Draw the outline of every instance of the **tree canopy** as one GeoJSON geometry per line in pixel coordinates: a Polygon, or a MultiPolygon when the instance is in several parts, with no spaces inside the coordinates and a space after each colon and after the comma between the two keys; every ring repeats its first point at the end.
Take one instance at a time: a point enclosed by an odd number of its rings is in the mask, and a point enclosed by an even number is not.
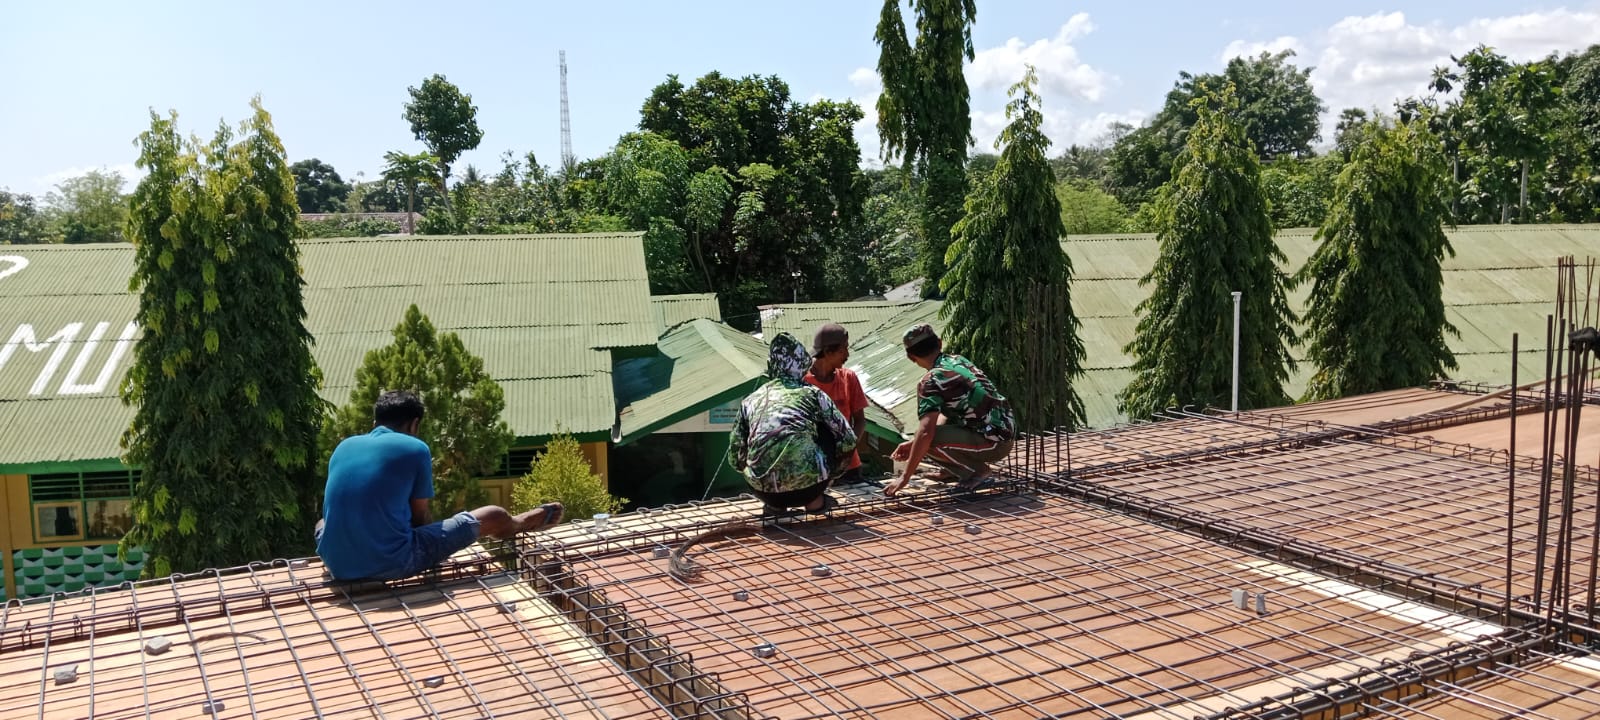
{"type": "Polygon", "coordinates": [[[1451,251],[1443,226],[1448,221],[1446,164],[1439,144],[1420,120],[1409,123],[1366,122],[1358,130],[1350,161],[1339,174],[1327,220],[1317,233],[1319,246],[1299,275],[1312,283],[1306,320],[1307,358],[1315,367],[1305,396],[1311,401],[1420,385],[1457,366],[1444,336],[1455,331],[1444,314],[1441,262],[1451,251]]]}
{"type": "Polygon", "coordinates": [[[0,188],[0,244],[36,244],[52,242],[56,240],[48,215],[37,204],[33,196],[22,193],[14,193],[4,188],[0,188]]]}
{"type": "Polygon", "coordinates": [[[351,190],[350,185],[346,183],[332,166],[315,158],[299,161],[290,166],[290,171],[294,175],[297,201],[302,213],[334,213],[343,210],[344,202],[351,190]]]}
{"type": "Polygon", "coordinates": [[[472,354],[454,332],[440,333],[416,305],[411,305],[393,331],[393,343],[367,353],[346,403],[337,410],[322,437],[323,465],[341,439],[372,430],[372,409],[379,395],[385,390],[410,390],[422,398],[426,410],[418,436],[429,445],[433,459],[435,494],[430,507],[437,518],[464,508],[486,504],[487,496],[476,480],[495,469],[515,438],[501,416],[505,406],[503,390],[484,370],[482,359],[472,354]]]}
{"type": "Polygon", "coordinates": [[[1320,115],[1325,107],[1308,80],[1313,68],[1298,69],[1290,60],[1296,55],[1291,49],[1278,52],[1231,59],[1221,74],[1195,74],[1181,72],[1161,111],[1144,126],[1123,136],[1112,147],[1110,165],[1113,182],[1120,190],[1119,199],[1134,204],[1152,199],[1156,190],[1173,178],[1176,157],[1185,146],[1187,135],[1198,120],[1198,108],[1210,106],[1215,109],[1223,89],[1231,86],[1234,99],[1230,111],[1259,159],[1267,161],[1282,157],[1305,157],[1311,154],[1313,143],[1320,139],[1320,115]]]}
{"type": "Polygon", "coordinates": [[[807,104],[792,101],[787,84],[775,77],[731,78],[712,72],[686,87],[674,75],[654,89],[642,108],[641,135],[624,138],[606,166],[606,206],[636,229],[649,231],[652,269],[666,269],[656,287],[718,292],[729,321],[748,328],[754,305],[793,298],[826,299],[858,291],[836,285],[825,270],[832,253],[859,257],[863,205],[867,189],[853,127],[864,115],[854,103],[821,100],[807,104]]]}
{"type": "Polygon", "coordinates": [[[947,299],[941,311],[947,319],[946,343],[983,369],[1012,400],[1022,429],[1030,431],[1074,426],[1084,421],[1084,407],[1071,382],[1083,372],[1084,348],[1078,334],[1079,324],[1070,303],[1071,260],[1059,246],[1064,230],[1054,175],[1046,155],[1050,142],[1042,132],[1043,119],[1035,71],[1029,66],[1023,79],[1012,87],[1006,113],[1009,122],[996,143],[1004,146],[992,172],[981,176],[965,203],[965,215],[953,228],[953,241],[947,256],[949,271],[943,281],[947,299]]]}
{"type": "Polygon", "coordinates": [[[877,68],[883,88],[877,100],[878,126],[885,161],[900,158],[908,169],[913,168],[921,182],[921,214],[924,267],[923,296],[936,296],[940,291],[951,229],[961,216],[967,188],[966,155],[971,139],[970,96],[965,76],[965,63],[974,57],[971,29],[976,19],[975,0],[910,0],[916,26],[915,45],[908,38],[900,0],[884,0],[875,36],[880,52],[877,68]]]}
{"type": "Polygon", "coordinates": [[[411,100],[405,106],[404,119],[408,121],[415,139],[420,140],[437,160],[440,190],[448,185],[451,166],[462,153],[477,148],[484,136],[476,121],[477,109],[470,94],[466,94],[440,74],[435,74],[423,81],[420,87],[407,87],[411,100]]]}
{"type": "Polygon", "coordinates": [[[1230,88],[1225,88],[1213,101],[1196,100],[1197,121],[1188,136],[1173,184],[1163,190],[1156,206],[1155,224],[1159,250],[1155,265],[1140,283],[1151,286],[1151,294],[1137,306],[1139,318],[1134,339],[1125,349],[1133,358],[1134,379],[1118,396],[1123,411],[1132,418],[1146,418],[1168,407],[1189,405],[1228,407],[1232,388],[1232,291],[1241,291],[1239,407],[1245,409],[1286,404],[1289,399],[1282,387],[1294,365],[1287,348],[1296,341],[1285,293],[1289,280],[1277,267],[1285,258],[1275,243],[1254,149],[1234,113],[1238,105],[1230,88]]]}
{"type": "Polygon", "coordinates": [[[92,170],[82,175],[58,183],[55,190],[47,194],[46,201],[56,215],[55,221],[63,241],[67,243],[108,243],[125,241],[124,226],[128,219],[128,197],[121,192],[126,180],[116,171],[92,170]]]}
{"type": "Polygon", "coordinates": [[[136,320],[143,329],[121,395],[137,412],[123,439],[127,465],[143,469],[132,500],[133,527],[122,542],[145,548],[151,558],[147,573],[154,576],[239,565],[249,561],[296,556],[308,550],[317,499],[316,442],[325,405],[316,393],[321,379],[311,356],[295,238],[299,236],[294,182],[269,116],[257,98],[237,140],[225,125],[207,145],[179,140],[175,112],[165,119],[152,112],[150,129],[139,136],[139,166],[149,171],[133,195],[130,239],[137,245],[131,289],[140,293],[136,320]]]}

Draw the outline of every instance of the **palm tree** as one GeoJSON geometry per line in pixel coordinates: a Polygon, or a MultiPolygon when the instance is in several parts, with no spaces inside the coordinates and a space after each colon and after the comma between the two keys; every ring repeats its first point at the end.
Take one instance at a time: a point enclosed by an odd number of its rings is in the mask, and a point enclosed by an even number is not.
{"type": "Polygon", "coordinates": [[[386,164],[382,174],[386,181],[399,183],[406,188],[408,196],[407,211],[407,234],[414,234],[414,198],[416,189],[419,183],[436,179],[437,158],[429,153],[408,154],[397,151],[391,151],[385,154],[386,164]]]}

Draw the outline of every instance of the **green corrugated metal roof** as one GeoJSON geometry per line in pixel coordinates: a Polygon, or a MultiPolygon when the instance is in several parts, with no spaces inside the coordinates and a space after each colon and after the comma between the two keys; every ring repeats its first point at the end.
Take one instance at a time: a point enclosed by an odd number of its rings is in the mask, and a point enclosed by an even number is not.
{"type": "MultiPolygon", "coordinates": [[[[344,403],[365,352],[386,345],[407,304],[416,303],[439,329],[457,332],[506,391],[506,421],[520,437],[543,436],[562,428],[579,434],[609,431],[614,419],[610,348],[643,348],[655,344],[657,315],[650,301],[640,233],[613,234],[370,238],[303,241],[300,245],[309,328],[318,341],[313,350],[326,379],[325,398],[344,403]]],[[[42,392],[32,393],[59,346],[16,346],[0,366],[0,465],[113,458],[119,455],[118,440],[133,412],[115,399],[117,385],[133,358],[126,351],[99,388],[78,388],[82,395],[63,395],[60,391],[99,323],[106,323],[102,338],[85,360],[76,384],[93,385],[137,308],[137,298],[126,289],[134,258],[131,244],[70,246],[7,246],[0,250],[0,274],[25,261],[25,266],[0,278],[0,343],[9,343],[23,324],[44,341],[72,323],[84,323],[42,392]]]]}
{"type": "MultiPolygon", "coordinates": [[[[1462,336],[1449,341],[1459,360],[1455,379],[1501,384],[1509,380],[1509,338],[1514,331],[1524,333],[1520,373],[1527,379],[1542,371],[1542,354],[1526,347],[1542,341],[1543,319],[1553,304],[1556,259],[1563,255],[1584,256],[1600,254],[1600,225],[1462,227],[1448,231],[1456,255],[1444,261],[1444,295],[1449,317],[1462,336]]],[[[1126,420],[1116,409],[1115,396],[1131,378],[1131,359],[1122,350],[1134,335],[1137,319],[1133,309],[1149,292],[1137,282],[1155,261],[1158,249],[1154,234],[1073,236],[1061,243],[1074,262],[1073,306],[1081,321],[1087,372],[1078,385],[1091,426],[1109,426],[1126,420]]],[[[937,316],[938,302],[927,301],[913,304],[854,340],[852,362],[874,400],[887,406],[907,428],[915,424],[914,394],[921,371],[903,357],[899,333],[916,322],[926,321],[943,328],[937,316]]],[[[1276,235],[1290,271],[1302,265],[1315,249],[1313,229],[1292,229],[1276,235]]],[[[785,307],[789,315],[819,323],[851,304],[831,303],[785,307]]],[[[1303,361],[1289,379],[1288,390],[1294,397],[1303,392],[1311,370],[1303,361]]],[[[1289,294],[1297,313],[1303,312],[1310,286],[1304,284],[1289,294]]],[[[1290,350],[1295,359],[1304,360],[1304,344],[1290,350]]]]}
{"type": "Polygon", "coordinates": [[[619,360],[616,364],[617,394],[622,407],[618,415],[621,445],[746,393],[760,382],[766,367],[767,348],[762,342],[722,323],[705,319],[695,319],[675,327],[660,338],[657,345],[658,354],[650,357],[619,360]]]}
{"type": "Polygon", "coordinates": [[[864,301],[852,302],[780,304],[765,307],[762,311],[762,336],[768,340],[783,332],[788,332],[801,341],[808,348],[818,327],[829,322],[841,324],[849,331],[853,342],[907,309],[916,306],[916,302],[864,301]]]}
{"type": "Polygon", "coordinates": [[[658,333],[662,333],[684,322],[695,319],[723,320],[716,293],[701,293],[699,294],[687,294],[652,296],[651,303],[655,314],[658,333]]]}
{"type": "MultiPolygon", "coordinates": [[[[626,444],[721,404],[747,395],[764,380],[769,347],[762,341],[719,322],[705,319],[693,319],[673,328],[659,339],[657,356],[619,360],[616,365],[617,393],[623,406],[618,415],[621,444],[626,444]]],[[[866,411],[869,426],[880,435],[897,436],[900,431],[896,419],[884,409],[873,406],[866,411]]]]}

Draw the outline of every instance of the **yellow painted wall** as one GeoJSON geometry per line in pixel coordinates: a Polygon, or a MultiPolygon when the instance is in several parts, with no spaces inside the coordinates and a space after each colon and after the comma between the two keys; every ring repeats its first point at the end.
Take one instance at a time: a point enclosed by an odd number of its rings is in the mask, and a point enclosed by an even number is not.
{"type": "Polygon", "coordinates": [[[5,532],[0,533],[0,553],[4,554],[0,562],[0,570],[4,570],[3,581],[6,599],[15,598],[17,594],[14,577],[13,552],[18,546],[16,536],[20,529],[27,534],[26,540],[31,541],[31,531],[23,528],[31,528],[31,520],[28,516],[27,503],[27,477],[23,475],[0,475],[0,517],[5,521],[5,532]],[[21,503],[14,502],[11,497],[14,492],[13,488],[20,488],[23,495],[21,503]]]}
{"type": "Polygon", "coordinates": [[[581,448],[584,455],[589,462],[593,470],[600,478],[604,487],[609,490],[608,459],[608,442],[591,442],[581,444],[581,448]]]}

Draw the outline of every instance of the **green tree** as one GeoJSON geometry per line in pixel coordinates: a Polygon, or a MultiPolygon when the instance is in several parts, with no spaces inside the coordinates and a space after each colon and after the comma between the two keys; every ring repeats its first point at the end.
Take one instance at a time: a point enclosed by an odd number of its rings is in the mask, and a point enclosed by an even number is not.
{"type": "Polygon", "coordinates": [[[909,42],[899,0],[884,0],[874,38],[881,49],[877,68],[884,88],[877,101],[878,123],[883,158],[888,162],[900,157],[907,168],[914,168],[921,183],[924,274],[923,295],[930,298],[939,294],[953,225],[961,218],[968,185],[965,171],[967,148],[972,144],[969,93],[963,65],[975,57],[971,32],[976,17],[975,0],[910,0],[917,32],[915,46],[909,42]]]}
{"type": "Polygon", "coordinates": [[[344,181],[332,166],[317,159],[313,158],[295,163],[289,167],[295,179],[297,202],[302,213],[328,213],[339,212],[343,207],[344,201],[351,191],[351,186],[344,181]]]}
{"type": "Polygon", "coordinates": [[[369,432],[373,426],[372,409],[379,395],[386,390],[407,390],[417,393],[424,403],[425,415],[418,435],[432,451],[435,489],[431,507],[436,518],[461,509],[486,504],[488,498],[476,480],[496,468],[515,437],[501,417],[505,405],[503,390],[484,370],[482,360],[469,352],[454,332],[438,333],[429,319],[413,304],[393,331],[393,343],[367,353],[358,371],[347,403],[337,410],[322,437],[324,462],[342,438],[369,432]]]}
{"type": "Polygon", "coordinates": [[[628,499],[614,497],[608,493],[601,478],[593,472],[578,443],[570,434],[561,433],[551,438],[544,451],[537,456],[529,472],[517,481],[513,487],[510,511],[514,514],[531,510],[546,502],[560,502],[563,506],[563,522],[589,518],[598,513],[618,513],[626,503],[628,499]]]}
{"type": "Polygon", "coordinates": [[[1290,401],[1282,387],[1294,365],[1287,348],[1295,342],[1294,317],[1284,297],[1289,280],[1277,267],[1285,258],[1275,243],[1255,153],[1233,111],[1238,101],[1227,87],[1212,102],[1196,101],[1197,121],[1189,134],[1173,185],[1163,191],[1154,211],[1159,250],[1155,266],[1140,282],[1153,290],[1137,307],[1139,318],[1134,339],[1125,349],[1133,358],[1134,379],[1118,396],[1122,410],[1132,418],[1144,418],[1173,405],[1228,406],[1231,389],[1232,291],[1241,291],[1239,407],[1243,409],[1281,405],[1290,401]]]}
{"type": "Polygon", "coordinates": [[[125,241],[124,228],[129,215],[128,198],[122,191],[125,182],[120,173],[113,171],[92,170],[84,175],[69,179],[57,185],[56,190],[46,195],[46,201],[52,208],[61,235],[65,243],[112,243],[125,241]]]}
{"type": "Polygon", "coordinates": [[[225,125],[209,144],[179,141],[175,112],[165,119],[152,112],[150,129],[139,136],[140,166],[149,172],[133,193],[128,232],[137,249],[130,288],[140,294],[136,318],[144,333],[134,348],[134,362],[122,386],[122,399],[137,410],[122,440],[128,465],[143,469],[132,500],[133,526],[122,545],[144,547],[152,559],[146,574],[156,576],[293,556],[307,551],[317,500],[317,435],[326,406],[316,393],[321,379],[310,352],[296,239],[299,234],[293,180],[269,116],[257,97],[236,141],[225,125]]]}
{"type": "Polygon", "coordinates": [[[1152,200],[1157,189],[1172,179],[1176,157],[1185,146],[1187,135],[1198,119],[1198,108],[1207,102],[1214,108],[1222,88],[1232,87],[1235,100],[1229,107],[1261,160],[1269,161],[1282,157],[1309,157],[1312,144],[1320,138],[1319,118],[1325,107],[1308,80],[1312,68],[1299,69],[1290,60],[1295,54],[1291,49],[1278,52],[1231,59],[1221,74],[1194,75],[1184,71],[1166,97],[1163,109],[1145,126],[1126,135],[1113,146],[1111,160],[1112,180],[1119,198],[1131,205],[1152,200]]]}
{"type": "MultiPolygon", "coordinates": [[[[435,158],[438,166],[438,185],[442,194],[448,183],[451,166],[462,153],[477,148],[484,136],[476,121],[476,110],[470,94],[466,94],[440,74],[435,74],[423,81],[420,87],[407,87],[411,100],[405,107],[404,119],[408,121],[415,138],[423,143],[435,158]]],[[[445,193],[446,205],[450,200],[445,193]]]]}
{"type": "Polygon", "coordinates": [[[27,194],[13,193],[4,188],[0,188],[0,244],[37,244],[53,242],[57,240],[45,213],[38,208],[34,198],[27,194]]]}
{"type": "Polygon", "coordinates": [[[980,179],[965,203],[966,215],[954,226],[943,289],[948,297],[940,312],[946,319],[946,342],[984,369],[1000,388],[1008,388],[1021,430],[1031,431],[1082,424],[1085,408],[1071,383],[1083,373],[1084,350],[1070,301],[1071,261],[1059,244],[1064,233],[1054,174],[1046,154],[1050,141],[1042,134],[1042,114],[1035,70],[1029,66],[1023,79],[1010,89],[1006,126],[996,143],[1005,145],[993,171],[980,179]],[[1031,367],[1030,358],[1048,358],[1048,371],[1031,367]]]}
{"type": "Polygon", "coordinates": [[[1265,165],[1261,172],[1262,188],[1267,197],[1273,226],[1277,228],[1317,227],[1321,225],[1326,214],[1336,178],[1342,166],[1342,157],[1339,153],[1310,158],[1282,158],[1265,165]]]}
{"type": "Polygon", "coordinates": [[[1440,115],[1442,122],[1460,128],[1461,152],[1468,175],[1461,191],[1467,206],[1458,211],[1457,219],[1479,222],[1509,222],[1514,215],[1520,223],[1538,219],[1528,214],[1531,167],[1542,164],[1551,154],[1550,134],[1560,106],[1560,87],[1552,62],[1512,63],[1489,47],[1479,46],[1461,56],[1452,58],[1456,69],[1436,68],[1433,87],[1436,92],[1458,91],[1456,98],[1448,102],[1440,115]]]}
{"type": "Polygon", "coordinates": [[[432,169],[437,158],[428,153],[408,154],[397,151],[391,151],[385,154],[386,165],[383,171],[383,178],[388,182],[393,183],[404,189],[406,194],[407,233],[415,233],[415,199],[419,185],[437,180],[432,169]]]}
{"type": "Polygon", "coordinates": [[[830,297],[849,291],[826,270],[837,255],[858,258],[867,182],[860,167],[860,152],[853,130],[864,114],[850,102],[793,102],[787,84],[775,77],[729,78],[713,71],[686,87],[674,76],[655,88],[641,110],[640,130],[682,147],[682,159],[647,138],[618,143],[621,162],[607,164],[605,209],[651,235],[653,246],[682,257],[689,268],[678,276],[718,295],[730,322],[749,328],[758,304],[802,298],[830,297]],[[653,173],[649,178],[630,178],[630,168],[653,173]],[[646,208],[630,209],[628,198],[643,199],[646,208]],[[664,205],[659,200],[681,196],[683,202],[664,205]]]}
{"type": "Polygon", "coordinates": [[[1445,198],[1449,179],[1440,142],[1418,122],[1391,125],[1378,120],[1361,125],[1350,163],[1340,172],[1326,223],[1317,231],[1318,247],[1298,277],[1312,282],[1306,318],[1307,356],[1315,368],[1306,393],[1307,400],[1320,400],[1420,385],[1457,366],[1444,336],[1455,331],[1446,318],[1443,300],[1441,260],[1452,251],[1443,227],[1449,218],[1445,198]]]}
{"type": "Polygon", "coordinates": [[[1083,180],[1067,180],[1056,185],[1055,193],[1059,202],[1064,233],[1069,235],[1114,233],[1126,231],[1129,218],[1128,210],[1113,196],[1103,190],[1099,186],[1083,180]]]}

